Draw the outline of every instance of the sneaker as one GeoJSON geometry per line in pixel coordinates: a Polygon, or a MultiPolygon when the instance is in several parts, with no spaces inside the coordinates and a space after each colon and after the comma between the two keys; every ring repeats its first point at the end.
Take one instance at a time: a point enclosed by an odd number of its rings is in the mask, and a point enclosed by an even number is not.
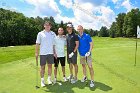
{"type": "Polygon", "coordinates": [[[90,85],[90,87],[94,87],[94,81],[91,80],[90,85]]]}
{"type": "Polygon", "coordinates": [[[44,87],[45,85],[44,78],[41,78],[41,87],[44,87]]]}
{"type": "Polygon", "coordinates": [[[87,77],[85,75],[82,80],[81,81],[81,82],[85,82],[87,79],[87,77]]]}
{"type": "Polygon", "coordinates": [[[49,85],[52,84],[51,78],[47,77],[49,78],[47,80],[49,85]]]}
{"type": "Polygon", "coordinates": [[[66,77],[63,77],[64,82],[68,81],[67,80],[66,77]]]}
{"type": "Polygon", "coordinates": [[[53,83],[55,84],[57,80],[55,77],[53,83]]]}
{"type": "Polygon", "coordinates": [[[43,81],[41,81],[41,87],[44,87],[45,86],[45,82],[43,81]]]}
{"type": "Polygon", "coordinates": [[[66,78],[70,81],[71,81],[73,77],[73,75],[70,75],[70,76],[66,78]]]}
{"type": "Polygon", "coordinates": [[[71,80],[72,85],[73,84],[77,82],[78,81],[77,78],[75,78],[71,80]]]}

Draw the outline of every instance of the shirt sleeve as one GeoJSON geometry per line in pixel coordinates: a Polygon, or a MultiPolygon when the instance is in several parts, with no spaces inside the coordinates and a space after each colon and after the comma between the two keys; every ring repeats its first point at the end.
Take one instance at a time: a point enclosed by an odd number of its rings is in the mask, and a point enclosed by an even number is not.
{"type": "Polygon", "coordinates": [[[75,41],[79,41],[78,35],[75,35],[75,41]]]}
{"type": "Polygon", "coordinates": [[[88,42],[92,42],[92,40],[90,36],[88,34],[87,37],[88,42]]]}
{"type": "Polygon", "coordinates": [[[53,32],[52,32],[54,36],[53,45],[56,45],[56,37],[57,37],[55,33],[53,32]]]}
{"type": "Polygon", "coordinates": [[[40,33],[38,33],[36,41],[36,43],[40,44],[41,42],[41,38],[40,33]]]}
{"type": "Polygon", "coordinates": [[[54,45],[56,46],[56,41],[57,43],[56,39],[57,40],[55,36],[53,44],[54,45]]]}
{"type": "Polygon", "coordinates": [[[65,40],[64,44],[65,42],[65,45],[67,45],[67,41],[65,37],[64,42],[65,40]]]}

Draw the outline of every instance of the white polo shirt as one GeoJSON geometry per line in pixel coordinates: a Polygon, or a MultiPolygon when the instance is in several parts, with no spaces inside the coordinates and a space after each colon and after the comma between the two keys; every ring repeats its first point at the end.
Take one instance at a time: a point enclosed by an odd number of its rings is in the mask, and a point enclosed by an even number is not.
{"type": "Polygon", "coordinates": [[[36,43],[40,44],[40,55],[42,55],[53,54],[53,50],[54,40],[56,36],[56,34],[55,33],[51,31],[48,32],[44,30],[40,32],[39,32],[37,36],[36,43]]]}
{"type": "Polygon", "coordinates": [[[58,34],[58,36],[56,36],[55,41],[55,48],[57,56],[58,57],[65,57],[65,48],[66,42],[66,38],[62,37],[61,38],[58,34]]]}

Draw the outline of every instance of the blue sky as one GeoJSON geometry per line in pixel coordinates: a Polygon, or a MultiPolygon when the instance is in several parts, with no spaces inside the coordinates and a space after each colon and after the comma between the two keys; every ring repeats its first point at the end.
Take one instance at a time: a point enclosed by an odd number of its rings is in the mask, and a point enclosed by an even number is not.
{"type": "Polygon", "coordinates": [[[80,24],[81,26],[82,24],[85,28],[100,29],[101,26],[105,26],[110,27],[111,23],[116,20],[115,19],[117,15],[118,14],[123,12],[125,13],[129,12],[132,8],[140,8],[140,4],[139,0],[0,0],[0,8],[3,8],[23,13],[25,16],[32,17],[41,16],[39,17],[53,16],[58,24],[62,19],[64,22],[68,22],[71,21],[74,25],[75,27],[80,24]]]}

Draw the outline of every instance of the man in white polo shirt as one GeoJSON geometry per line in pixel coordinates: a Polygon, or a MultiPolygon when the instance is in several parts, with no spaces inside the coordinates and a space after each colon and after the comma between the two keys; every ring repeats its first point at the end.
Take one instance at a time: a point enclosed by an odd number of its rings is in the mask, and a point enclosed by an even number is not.
{"type": "Polygon", "coordinates": [[[61,65],[63,74],[63,78],[64,82],[67,81],[65,74],[65,51],[66,41],[66,37],[63,36],[64,31],[63,28],[60,27],[58,30],[58,34],[55,39],[55,45],[56,55],[57,55],[54,59],[54,67],[55,67],[54,71],[54,75],[55,79],[54,77],[54,83],[56,83],[57,77],[57,69],[60,61],[61,65]]]}
{"type": "Polygon", "coordinates": [[[41,80],[41,86],[44,87],[45,85],[44,77],[45,69],[46,62],[47,62],[48,68],[48,80],[47,78],[48,84],[52,84],[51,78],[52,70],[52,64],[54,64],[54,56],[55,52],[54,45],[54,39],[56,35],[55,34],[55,33],[50,30],[51,28],[51,23],[47,21],[47,22],[44,23],[44,28],[46,28],[42,31],[38,33],[36,41],[36,50],[35,55],[37,60],[38,58],[39,53],[38,49],[39,51],[39,45],[40,47],[40,64],[41,68],[40,72],[41,80]]]}

